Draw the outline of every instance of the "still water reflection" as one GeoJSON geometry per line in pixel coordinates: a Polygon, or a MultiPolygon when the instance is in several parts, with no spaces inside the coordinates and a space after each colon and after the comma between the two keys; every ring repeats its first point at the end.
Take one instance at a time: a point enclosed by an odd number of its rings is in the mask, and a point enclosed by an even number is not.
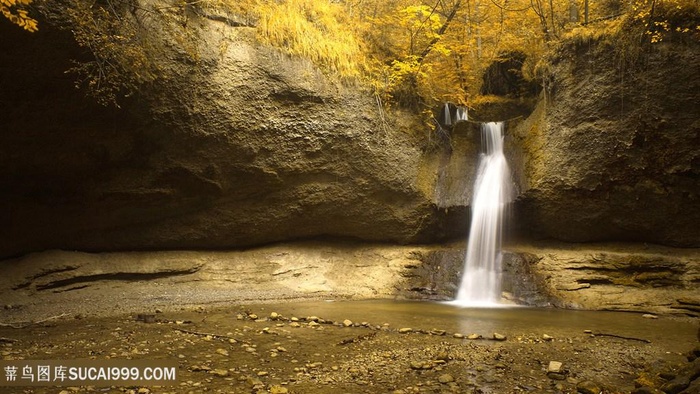
{"type": "Polygon", "coordinates": [[[565,310],[549,308],[512,307],[490,308],[463,308],[441,303],[418,301],[378,301],[347,301],[295,303],[265,307],[288,315],[301,317],[314,315],[330,320],[340,321],[347,319],[357,322],[367,321],[372,324],[380,324],[389,323],[393,328],[406,327],[429,330],[436,328],[452,333],[458,332],[464,334],[477,333],[486,337],[498,332],[512,337],[520,335],[539,335],[546,334],[561,338],[587,335],[583,330],[649,340],[659,346],[663,346],[670,352],[683,352],[696,341],[697,323],[690,318],[670,317],[660,317],[656,319],[643,318],[639,313],[565,310]]]}

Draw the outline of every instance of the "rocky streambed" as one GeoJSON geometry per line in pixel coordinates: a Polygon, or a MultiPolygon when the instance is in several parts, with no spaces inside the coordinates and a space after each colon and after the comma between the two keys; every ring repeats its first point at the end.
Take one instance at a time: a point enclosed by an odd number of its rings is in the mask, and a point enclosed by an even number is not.
{"type": "Polygon", "coordinates": [[[611,393],[698,392],[698,361],[694,361],[698,328],[697,315],[698,251],[638,245],[511,245],[504,257],[504,288],[514,302],[530,301],[539,308],[461,309],[438,302],[454,294],[463,263],[464,245],[387,245],[341,242],[314,242],[308,241],[236,251],[183,251],[96,253],[49,251],[0,262],[4,274],[0,280],[0,354],[4,360],[117,359],[178,360],[178,385],[163,387],[82,387],[4,388],[7,393],[133,392],[138,393],[584,393],[598,392],[611,393]]]}
{"type": "MultiPolygon", "coordinates": [[[[178,363],[178,383],[169,387],[37,387],[31,393],[111,392],[116,393],[506,393],[612,393],[697,392],[699,367],[695,322],[688,318],[655,316],[616,312],[588,312],[522,308],[486,309],[462,309],[438,303],[375,301],[306,302],[185,308],[177,311],[149,310],[109,317],[63,316],[59,318],[0,327],[0,352],[5,360],[38,359],[175,359],[178,363]]],[[[26,393],[25,388],[15,387],[3,392],[26,393]]]]}

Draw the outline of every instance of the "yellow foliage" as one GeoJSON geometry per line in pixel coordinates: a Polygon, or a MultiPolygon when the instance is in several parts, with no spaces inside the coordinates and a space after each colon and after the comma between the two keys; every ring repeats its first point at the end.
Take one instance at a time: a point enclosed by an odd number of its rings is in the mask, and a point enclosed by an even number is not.
{"type": "Polygon", "coordinates": [[[361,43],[352,29],[354,25],[341,5],[327,1],[303,0],[294,0],[272,1],[258,1],[252,9],[256,19],[258,35],[263,41],[282,48],[291,54],[301,56],[309,59],[327,70],[335,72],[345,77],[355,77],[359,75],[364,65],[364,53],[361,48],[361,43]]]}
{"type": "Polygon", "coordinates": [[[30,32],[36,32],[38,29],[38,22],[30,16],[26,10],[21,7],[31,4],[32,0],[0,0],[0,13],[11,22],[30,32]]]}

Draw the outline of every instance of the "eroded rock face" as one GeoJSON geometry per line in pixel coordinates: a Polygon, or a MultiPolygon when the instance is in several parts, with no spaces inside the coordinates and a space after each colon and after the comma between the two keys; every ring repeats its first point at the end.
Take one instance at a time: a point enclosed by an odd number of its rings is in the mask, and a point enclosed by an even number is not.
{"type": "Polygon", "coordinates": [[[639,63],[625,63],[616,52],[620,49],[603,43],[563,48],[552,68],[553,83],[551,92],[536,112],[513,133],[513,149],[523,149],[522,162],[512,167],[521,170],[522,193],[515,207],[516,222],[523,233],[576,242],[612,240],[632,240],[687,247],[700,245],[700,113],[700,81],[696,70],[700,69],[700,46],[695,42],[684,44],[662,44],[652,47],[639,63]]]}
{"type": "Polygon", "coordinates": [[[524,302],[542,305],[548,304],[564,308],[599,310],[612,310],[700,315],[700,299],[697,294],[697,284],[700,280],[700,249],[677,249],[657,246],[600,244],[596,245],[554,244],[545,244],[510,246],[505,256],[507,276],[520,275],[527,286],[513,288],[514,296],[524,302]]]}
{"type": "MultiPolygon", "coordinates": [[[[251,28],[229,26],[219,21],[193,16],[190,27],[197,41],[200,60],[194,67],[176,49],[160,60],[162,75],[149,90],[123,104],[123,110],[98,107],[72,88],[73,76],[63,74],[70,66],[70,59],[83,56],[67,34],[54,31],[47,24],[34,36],[3,24],[0,99],[7,104],[0,137],[0,192],[6,224],[0,231],[0,258],[50,248],[90,250],[233,248],[285,240],[324,236],[357,238],[370,241],[421,242],[453,236],[461,228],[445,226],[446,211],[437,209],[433,201],[434,174],[425,170],[420,145],[411,120],[380,113],[373,96],[330,80],[311,64],[257,43],[251,28]]],[[[166,33],[149,39],[171,40],[166,33]]],[[[149,34],[160,34],[154,27],[149,34]]]]}

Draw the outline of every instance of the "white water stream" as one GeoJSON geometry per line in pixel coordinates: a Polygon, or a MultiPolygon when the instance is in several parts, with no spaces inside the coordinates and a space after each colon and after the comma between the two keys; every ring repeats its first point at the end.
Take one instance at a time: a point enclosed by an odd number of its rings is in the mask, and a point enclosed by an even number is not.
{"type": "Polygon", "coordinates": [[[485,151],[480,158],[472,202],[472,218],[462,279],[457,296],[453,304],[464,306],[496,306],[501,299],[501,244],[504,218],[507,206],[513,199],[513,191],[510,171],[503,150],[503,123],[487,123],[482,125],[482,147],[485,151]]]}

